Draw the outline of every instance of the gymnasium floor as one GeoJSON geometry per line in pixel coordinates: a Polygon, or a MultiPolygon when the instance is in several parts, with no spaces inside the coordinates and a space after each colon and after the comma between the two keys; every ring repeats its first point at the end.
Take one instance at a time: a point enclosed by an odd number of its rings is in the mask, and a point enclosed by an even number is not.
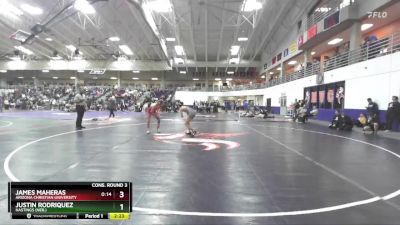
{"type": "Polygon", "coordinates": [[[232,114],[219,113],[215,118],[197,116],[194,126],[200,133],[195,139],[183,136],[184,125],[178,114],[163,114],[160,134],[146,135],[145,119],[141,113],[119,113],[118,118],[110,121],[101,119],[96,121],[90,120],[106,113],[89,113],[85,122],[87,129],[76,131],[74,127],[74,114],[55,114],[56,112],[1,113],[0,120],[0,154],[4,167],[0,172],[0,224],[192,224],[364,224],[400,224],[400,156],[399,139],[383,135],[373,136],[356,131],[350,132],[333,131],[318,123],[299,124],[283,120],[243,119],[238,122],[232,114]],[[9,180],[32,181],[132,181],[134,186],[134,210],[132,220],[123,222],[99,221],[45,221],[11,220],[7,214],[7,184],[9,180]]]}

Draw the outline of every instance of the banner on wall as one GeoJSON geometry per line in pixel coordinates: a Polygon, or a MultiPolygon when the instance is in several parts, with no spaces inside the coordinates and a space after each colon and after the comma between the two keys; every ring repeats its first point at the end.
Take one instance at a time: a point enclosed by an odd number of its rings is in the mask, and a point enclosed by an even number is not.
{"type": "Polygon", "coordinates": [[[279,53],[276,58],[277,61],[280,61],[282,57],[282,53],[279,53]]]}
{"type": "Polygon", "coordinates": [[[264,70],[268,68],[268,64],[266,62],[264,65],[264,70]]]}
{"type": "Polygon", "coordinates": [[[285,57],[289,55],[289,50],[287,47],[283,52],[283,57],[285,57]]]}
{"type": "Polygon", "coordinates": [[[328,17],[324,19],[324,30],[326,30],[338,24],[339,22],[339,12],[341,11],[338,11],[328,17]]]}
{"type": "Polygon", "coordinates": [[[314,37],[317,33],[317,24],[312,25],[308,30],[307,33],[307,40],[309,40],[314,37]]]}
{"type": "Polygon", "coordinates": [[[311,94],[309,88],[305,93],[305,102],[308,106],[310,103],[311,94]]]}
{"type": "Polygon", "coordinates": [[[311,103],[317,103],[317,91],[312,91],[311,94],[311,103]]]}
{"type": "Polygon", "coordinates": [[[272,64],[275,64],[276,62],[276,57],[273,57],[272,60],[272,64]]]}
{"type": "Polygon", "coordinates": [[[303,40],[303,35],[300,35],[298,39],[297,46],[300,48],[304,43],[303,42],[304,38],[303,40]]]}
{"type": "Polygon", "coordinates": [[[343,100],[345,96],[344,93],[344,87],[338,87],[337,90],[336,97],[339,103],[340,101],[341,103],[342,98],[343,100]]]}
{"type": "Polygon", "coordinates": [[[321,103],[325,102],[325,90],[321,90],[323,91],[319,91],[319,102],[321,103]]]}
{"type": "Polygon", "coordinates": [[[334,90],[333,89],[329,89],[327,93],[327,100],[328,102],[333,103],[334,101],[334,90]]]}
{"type": "Polygon", "coordinates": [[[297,44],[298,43],[294,42],[293,43],[289,45],[289,54],[293,53],[297,51],[297,44]]]}

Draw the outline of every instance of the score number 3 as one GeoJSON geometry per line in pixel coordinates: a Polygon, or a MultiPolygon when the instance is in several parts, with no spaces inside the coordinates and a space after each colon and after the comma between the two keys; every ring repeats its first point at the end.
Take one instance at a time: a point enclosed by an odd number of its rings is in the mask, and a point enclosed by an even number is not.
{"type": "MultiPolygon", "coordinates": [[[[120,191],[119,196],[119,198],[124,198],[125,196],[123,191],[120,191]]],[[[124,205],[122,204],[120,204],[120,210],[123,211],[124,209],[124,205]]]]}

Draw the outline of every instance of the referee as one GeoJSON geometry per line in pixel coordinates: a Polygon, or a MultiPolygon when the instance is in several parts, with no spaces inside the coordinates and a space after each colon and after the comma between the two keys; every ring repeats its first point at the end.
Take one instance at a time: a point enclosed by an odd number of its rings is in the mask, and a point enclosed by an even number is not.
{"type": "Polygon", "coordinates": [[[76,104],[77,119],[76,120],[76,129],[81,129],[86,128],[82,126],[82,121],[84,114],[86,105],[86,101],[84,96],[83,94],[83,90],[79,90],[74,99],[74,101],[76,104]]]}

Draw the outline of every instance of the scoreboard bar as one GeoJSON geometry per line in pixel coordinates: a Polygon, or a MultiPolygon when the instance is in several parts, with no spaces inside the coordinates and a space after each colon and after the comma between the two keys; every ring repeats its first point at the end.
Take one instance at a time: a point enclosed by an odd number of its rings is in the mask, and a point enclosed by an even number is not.
{"type": "Polygon", "coordinates": [[[130,218],[130,214],[128,213],[58,213],[54,214],[48,213],[12,213],[11,216],[12,219],[81,219],[100,220],[104,219],[115,220],[126,220],[130,218]]]}
{"type": "Polygon", "coordinates": [[[13,219],[129,219],[129,214],[132,210],[132,182],[10,182],[8,185],[9,189],[8,196],[8,211],[13,219]]]}

